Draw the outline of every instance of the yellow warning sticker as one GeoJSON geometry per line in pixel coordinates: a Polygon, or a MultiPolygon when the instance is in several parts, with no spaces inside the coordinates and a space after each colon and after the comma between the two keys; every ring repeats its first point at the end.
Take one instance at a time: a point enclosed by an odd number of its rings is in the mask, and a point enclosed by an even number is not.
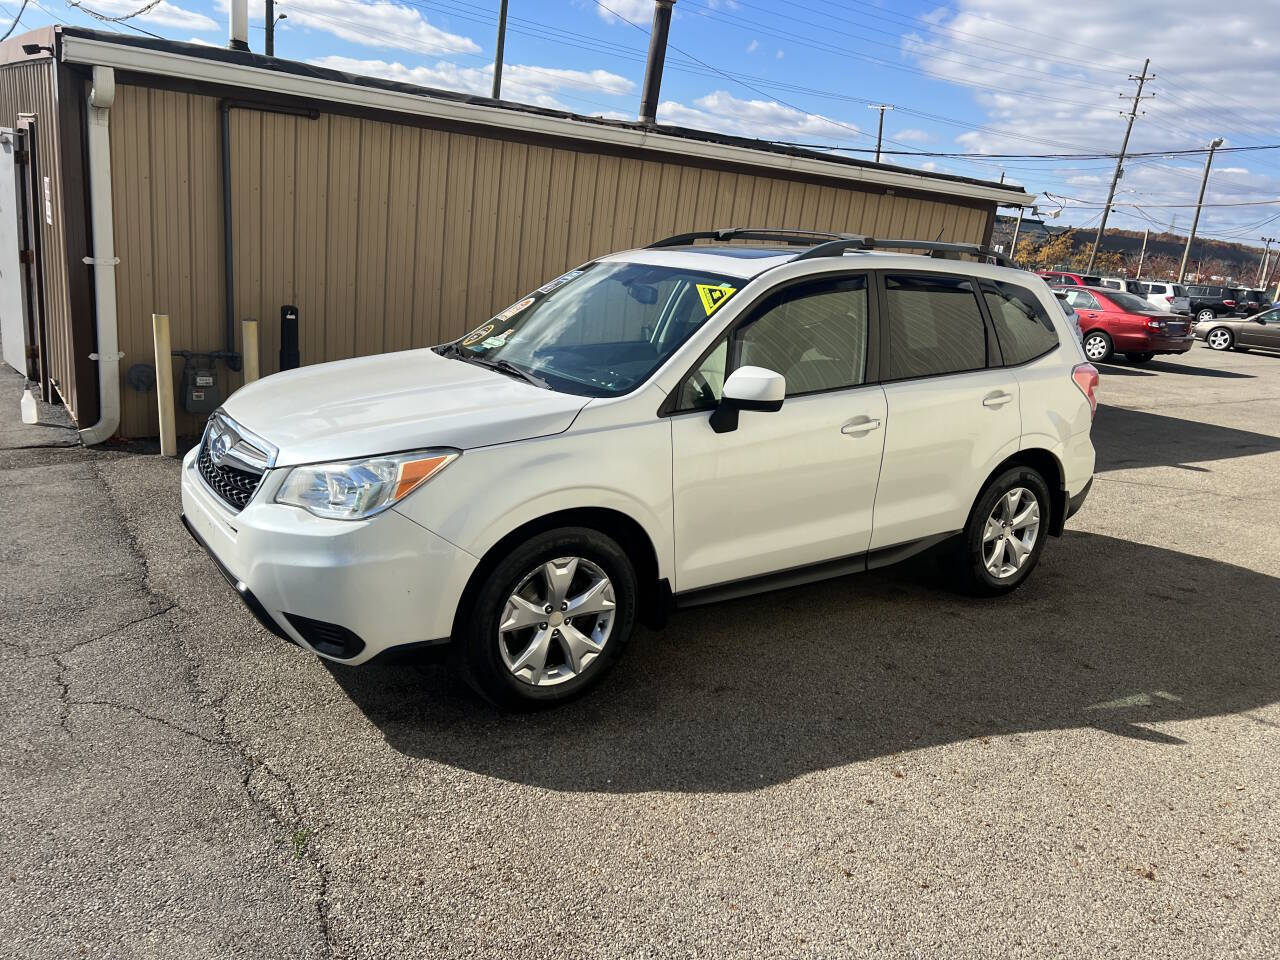
{"type": "Polygon", "coordinates": [[[696,288],[705,310],[706,316],[711,316],[737,289],[724,284],[718,285],[698,284],[696,288]]]}

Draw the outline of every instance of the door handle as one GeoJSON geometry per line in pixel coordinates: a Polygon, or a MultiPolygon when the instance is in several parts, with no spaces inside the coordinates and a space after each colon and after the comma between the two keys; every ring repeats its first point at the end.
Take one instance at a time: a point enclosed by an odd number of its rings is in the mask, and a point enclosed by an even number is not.
{"type": "Polygon", "coordinates": [[[1099,315],[1095,312],[1086,312],[1085,315],[1087,318],[1092,319],[1096,318],[1099,315]]]}
{"type": "Polygon", "coordinates": [[[877,418],[863,417],[848,421],[841,428],[842,434],[849,436],[860,436],[877,429],[881,426],[881,420],[877,418]]]}
{"type": "Polygon", "coordinates": [[[984,406],[991,408],[999,408],[1013,399],[1013,395],[1007,392],[999,391],[987,395],[982,402],[984,406]]]}

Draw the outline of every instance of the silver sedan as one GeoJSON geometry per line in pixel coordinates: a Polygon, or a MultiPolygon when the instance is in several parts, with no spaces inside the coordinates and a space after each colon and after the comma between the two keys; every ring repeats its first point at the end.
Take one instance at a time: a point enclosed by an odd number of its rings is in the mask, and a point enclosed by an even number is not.
{"type": "Polygon", "coordinates": [[[1272,308],[1249,317],[1241,318],[1223,317],[1197,323],[1193,329],[1193,335],[1214,350],[1223,351],[1234,349],[1243,350],[1254,348],[1280,350],[1280,308],[1272,308]]]}

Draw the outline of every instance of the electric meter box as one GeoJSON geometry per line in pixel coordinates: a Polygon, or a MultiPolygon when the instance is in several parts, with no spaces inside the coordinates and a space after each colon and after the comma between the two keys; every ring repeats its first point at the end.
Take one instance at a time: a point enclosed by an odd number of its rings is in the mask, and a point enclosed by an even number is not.
{"type": "Polygon", "coordinates": [[[221,395],[215,368],[186,364],[183,370],[183,404],[186,411],[193,414],[208,415],[218,408],[221,402],[221,395]]]}

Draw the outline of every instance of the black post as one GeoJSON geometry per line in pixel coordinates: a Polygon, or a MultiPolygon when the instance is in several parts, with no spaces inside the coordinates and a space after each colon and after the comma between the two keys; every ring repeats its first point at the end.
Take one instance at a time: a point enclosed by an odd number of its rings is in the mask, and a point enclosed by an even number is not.
{"type": "Polygon", "coordinates": [[[508,4],[508,0],[501,0],[496,45],[494,71],[491,96],[496,100],[500,98],[508,4]]]}
{"type": "Polygon", "coordinates": [[[655,0],[655,5],[647,63],[639,118],[642,123],[651,124],[655,123],[673,4],[676,0],[655,0]]]}
{"type": "Polygon", "coordinates": [[[281,371],[297,368],[300,364],[298,316],[298,308],[293,305],[283,305],[281,310],[280,352],[279,367],[281,371]]]}
{"type": "Polygon", "coordinates": [[[274,0],[265,0],[265,54],[268,56],[274,56],[274,39],[275,25],[274,0]]]}

